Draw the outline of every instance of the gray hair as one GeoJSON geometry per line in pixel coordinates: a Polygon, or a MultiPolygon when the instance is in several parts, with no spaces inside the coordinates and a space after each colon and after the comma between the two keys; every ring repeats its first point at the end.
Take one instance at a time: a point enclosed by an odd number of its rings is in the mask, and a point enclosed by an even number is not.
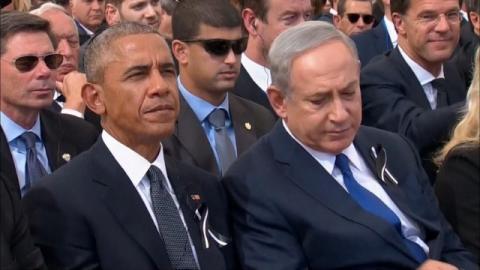
{"type": "MultiPolygon", "coordinates": [[[[64,13],[69,19],[69,20],[73,26],[76,35],[78,36],[78,30],[76,25],[73,19],[67,12],[65,8],[60,5],[50,2],[46,2],[36,9],[30,11],[29,13],[40,17],[44,14],[51,11],[55,11],[64,13]]],[[[56,22],[52,22],[51,25],[55,23],[56,22]]]]}
{"type": "Polygon", "coordinates": [[[54,10],[57,11],[57,10],[62,12],[66,14],[66,15],[70,17],[64,7],[61,6],[57,4],[50,2],[46,2],[39,7],[35,9],[30,11],[30,14],[41,16],[48,11],[54,10]]]}
{"type": "Polygon", "coordinates": [[[114,52],[112,51],[113,43],[120,38],[132,35],[147,34],[155,34],[161,37],[157,30],[149,26],[134,22],[121,22],[123,23],[116,24],[107,29],[97,36],[94,36],[88,45],[85,53],[84,60],[87,81],[91,83],[102,83],[104,78],[104,71],[108,63],[115,60],[114,57],[114,52]]]}
{"type": "Polygon", "coordinates": [[[351,39],[329,23],[317,21],[309,21],[290,28],[280,34],[273,43],[269,52],[269,61],[271,68],[272,84],[278,87],[285,94],[289,93],[291,71],[291,67],[293,60],[307,51],[318,47],[332,41],[340,41],[346,45],[350,50],[354,59],[358,60],[357,48],[351,39]]]}

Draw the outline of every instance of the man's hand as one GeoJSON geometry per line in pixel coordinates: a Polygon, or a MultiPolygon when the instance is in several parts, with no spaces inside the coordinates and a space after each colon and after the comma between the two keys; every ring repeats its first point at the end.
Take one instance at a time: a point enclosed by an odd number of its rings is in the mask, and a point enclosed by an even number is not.
{"type": "Polygon", "coordinates": [[[62,82],[56,82],[57,89],[59,89],[64,96],[66,100],[63,109],[71,109],[79,112],[84,115],[85,108],[85,104],[81,96],[81,91],[83,86],[86,82],[86,78],[85,74],[77,71],[72,71],[65,76],[62,82]]]}
{"type": "Polygon", "coordinates": [[[442,262],[434,260],[428,260],[422,264],[417,270],[458,270],[458,268],[452,265],[442,262]]]}

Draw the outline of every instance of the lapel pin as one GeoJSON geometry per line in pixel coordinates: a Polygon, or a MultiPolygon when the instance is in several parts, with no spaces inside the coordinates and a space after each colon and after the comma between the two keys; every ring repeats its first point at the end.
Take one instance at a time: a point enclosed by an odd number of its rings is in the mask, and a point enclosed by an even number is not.
{"type": "Polygon", "coordinates": [[[193,201],[200,201],[201,197],[200,199],[200,195],[196,194],[194,194],[190,195],[190,196],[193,201]]]}
{"type": "Polygon", "coordinates": [[[251,124],[248,122],[247,121],[244,125],[247,130],[251,130],[252,128],[251,124]]]}
{"type": "Polygon", "coordinates": [[[68,162],[71,160],[71,155],[68,153],[64,153],[62,156],[63,159],[68,162]]]}

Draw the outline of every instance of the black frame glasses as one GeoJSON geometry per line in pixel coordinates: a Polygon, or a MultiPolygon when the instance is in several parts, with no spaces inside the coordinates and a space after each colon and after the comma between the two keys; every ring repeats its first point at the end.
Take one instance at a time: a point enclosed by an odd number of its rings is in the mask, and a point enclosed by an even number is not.
{"type": "Polygon", "coordinates": [[[353,24],[357,23],[360,18],[361,17],[364,23],[367,24],[371,24],[374,22],[375,18],[373,15],[364,14],[352,13],[347,13],[346,15],[349,22],[353,24]]]}
{"type": "Polygon", "coordinates": [[[63,60],[63,55],[56,53],[49,53],[51,54],[39,55],[26,55],[18,57],[9,62],[14,65],[18,71],[23,73],[32,71],[36,67],[40,61],[40,58],[50,70],[54,70],[58,68],[62,64],[63,60]]]}
{"type": "Polygon", "coordinates": [[[215,39],[205,39],[187,40],[183,40],[183,42],[190,43],[200,43],[205,50],[210,54],[217,56],[225,56],[230,52],[230,48],[234,54],[239,55],[244,52],[247,46],[248,37],[243,37],[237,40],[215,39]]]}

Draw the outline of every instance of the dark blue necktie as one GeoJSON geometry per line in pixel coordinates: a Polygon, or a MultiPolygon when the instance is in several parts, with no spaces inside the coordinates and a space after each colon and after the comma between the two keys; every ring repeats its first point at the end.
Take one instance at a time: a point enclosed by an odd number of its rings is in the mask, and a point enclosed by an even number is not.
{"type": "Polygon", "coordinates": [[[215,148],[219,161],[219,166],[222,176],[237,157],[235,151],[233,144],[228,136],[226,123],[227,117],[227,112],[223,109],[217,109],[212,110],[207,119],[210,124],[214,129],[215,148]]]}
{"type": "Polygon", "coordinates": [[[401,228],[401,222],[395,213],[382,202],[379,198],[359,184],[354,177],[351,170],[350,170],[348,157],[342,153],[336,156],[335,166],[342,172],[345,185],[351,197],[365,210],[381,218],[394,226],[397,232],[399,233],[410,252],[416,259],[419,263],[423,263],[427,258],[427,257],[423,249],[416,243],[404,237],[401,228]]]}
{"type": "Polygon", "coordinates": [[[196,264],[191,246],[188,237],[187,232],[183,225],[180,215],[172,197],[166,187],[166,180],[161,170],[155,166],[152,165],[147,172],[147,176],[150,181],[150,193],[152,202],[152,206],[162,238],[166,247],[169,258],[172,265],[173,269],[198,269],[196,264]]]}
{"type": "Polygon", "coordinates": [[[32,132],[28,131],[21,134],[20,138],[24,143],[26,147],[26,160],[25,181],[25,185],[23,191],[22,189],[22,194],[29,190],[29,188],[35,184],[40,178],[47,174],[45,169],[40,162],[37,156],[37,152],[35,146],[37,136],[32,132]]]}

